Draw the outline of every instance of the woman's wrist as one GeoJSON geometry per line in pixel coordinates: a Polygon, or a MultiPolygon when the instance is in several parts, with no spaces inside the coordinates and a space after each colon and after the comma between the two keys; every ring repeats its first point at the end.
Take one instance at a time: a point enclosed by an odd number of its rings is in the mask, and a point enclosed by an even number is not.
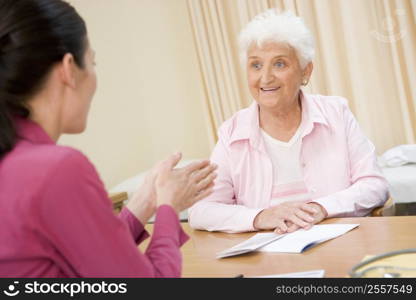
{"type": "Polygon", "coordinates": [[[144,225],[145,225],[155,212],[156,208],[153,201],[149,201],[149,200],[143,198],[143,196],[139,195],[135,195],[134,198],[138,197],[139,199],[130,200],[127,204],[126,206],[140,222],[144,225]]]}
{"type": "Polygon", "coordinates": [[[253,228],[256,230],[262,230],[261,225],[261,220],[262,216],[261,216],[264,211],[264,209],[260,211],[255,217],[253,221],[253,228]]]}
{"type": "Polygon", "coordinates": [[[308,203],[311,204],[315,207],[313,208],[319,209],[319,212],[318,213],[322,215],[324,219],[328,217],[328,214],[326,210],[320,203],[316,202],[312,202],[308,203]]]}

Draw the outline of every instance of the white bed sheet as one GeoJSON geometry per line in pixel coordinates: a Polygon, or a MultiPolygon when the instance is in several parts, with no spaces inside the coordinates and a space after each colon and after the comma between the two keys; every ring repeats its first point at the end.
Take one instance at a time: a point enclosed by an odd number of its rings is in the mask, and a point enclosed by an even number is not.
{"type": "Polygon", "coordinates": [[[416,164],[408,164],[398,167],[383,167],[382,171],[385,177],[389,184],[389,189],[391,196],[395,203],[409,203],[416,202],[416,164]]]}

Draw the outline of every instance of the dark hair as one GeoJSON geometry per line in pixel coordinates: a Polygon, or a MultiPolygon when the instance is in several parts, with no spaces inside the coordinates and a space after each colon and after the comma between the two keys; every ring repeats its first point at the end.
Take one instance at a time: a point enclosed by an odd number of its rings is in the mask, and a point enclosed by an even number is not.
{"type": "Polygon", "coordinates": [[[83,57],[87,46],[87,32],[85,23],[72,6],[63,0],[0,0],[0,157],[12,149],[18,139],[14,122],[15,116],[29,118],[30,112],[25,103],[29,97],[36,93],[42,86],[52,66],[61,60],[66,53],[71,53],[78,67],[84,67],[83,57]]]}

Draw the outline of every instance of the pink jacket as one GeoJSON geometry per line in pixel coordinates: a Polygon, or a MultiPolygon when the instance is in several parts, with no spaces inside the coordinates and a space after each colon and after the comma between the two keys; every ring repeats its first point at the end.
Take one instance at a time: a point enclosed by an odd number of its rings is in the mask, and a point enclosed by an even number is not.
{"type": "Polygon", "coordinates": [[[94,167],[84,155],[75,149],[56,145],[39,125],[29,120],[18,119],[17,124],[20,139],[12,150],[0,159],[0,277],[181,277],[182,256],[179,248],[188,238],[182,229],[176,213],[171,206],[163,205],[158,208],[152,238],[145,253],[141,253],[136,246],[149,236],[143,226],[135,216],[125,207],[118,217],[113,212],[111,202],[94,167]]]}
{"type": "MultiPolygon", "coordinates": [[[[375,147],[363,133],[347,105],[347,101],[341,97],[303,94],[302,101],[302,120],[305,129],[302,135],[301,162],[304,180],[312,200],[322,205],[328,211],[328,217],[366,216],[373,208],[383,205],[388,197],[387,183],[376,164],[375,147]]],[[[238,112],[223,124],[219,130],[219,140],[211,155],[211,162],[218,164],[218,176],[216,180],[213,194],[189,208],[189,225],[194,228],[212,231],[241,232],[254,230],[253,223],[255,217],[261,210],[270,206],[273,181],[272,163],[267,153],[260,133],[258,107],[255,101],[251,106],[238,112]]]]}

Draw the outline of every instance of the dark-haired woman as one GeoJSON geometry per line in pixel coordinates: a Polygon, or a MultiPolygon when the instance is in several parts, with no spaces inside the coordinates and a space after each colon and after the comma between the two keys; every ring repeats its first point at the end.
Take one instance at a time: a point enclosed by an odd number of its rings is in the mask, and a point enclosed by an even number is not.
{"type": "Polygon", "coordinates": [[[83,154],[69,147],[58,146],[56,142],[62,133],[81,133],[85,128],[90,104],[96,88],[96,77],[94,67],[94,53],[88,41],[86,28],[82,19],[68,3],[60,0],[0,0],[0,277],[87,277],[180,276],[181,258],[179,248],[187,239],[178,220],[177,213],[210,194],[215,175],[213,166],[207,161],[198,162],[181,169],[173,169],[182,156],[175,154],[156,165],[149,173],[142,187],[119,216],[115,216],[103,185],[93,166],[83,154]],[[155,213],[156,217],[153,235],[145,254],[138,252],[137,245],[148,236],[142,225],[155,213]]]}

